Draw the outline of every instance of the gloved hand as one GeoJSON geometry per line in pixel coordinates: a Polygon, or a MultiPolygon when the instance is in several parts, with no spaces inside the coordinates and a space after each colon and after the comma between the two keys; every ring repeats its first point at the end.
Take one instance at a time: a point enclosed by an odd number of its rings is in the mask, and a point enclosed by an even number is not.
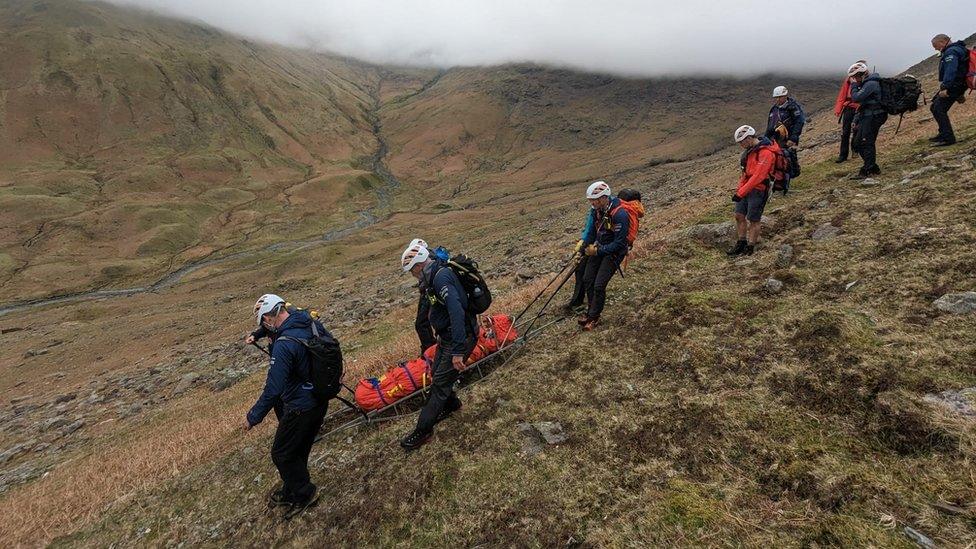
{"type": "Polygon", "coordinates": [[[937,93],[937,97],[946,98],[947,98],[949,94],[947,89],[942,89],[937,93]]]}
{"type": "Polygon", "coordinates": [[[736,203],[742,200],[742,196],[741,198],[737,193],[733,193],[732,198],[732,202],[736,202],[736,203]]]}
{"type": "Polygon", "coordinates": [[[591,244],[585,248],[585,254],[588,256],[593,256],[597,255],[598,251],[598,249],[596,245],[595,244],[591,244]]]}
{"type": "Polygon", "coordinates": [[[584,240],[580,239],[576,244],[575,248],[575,252],[578,254],[582,252],[584,245],[584,240]]]}
{"type": "Polygon", "coordinates": [[[789,140],[789,138],[786,143],[787,147],[791,148],[796,146],[796,144],[793,140],[789,140]]]}

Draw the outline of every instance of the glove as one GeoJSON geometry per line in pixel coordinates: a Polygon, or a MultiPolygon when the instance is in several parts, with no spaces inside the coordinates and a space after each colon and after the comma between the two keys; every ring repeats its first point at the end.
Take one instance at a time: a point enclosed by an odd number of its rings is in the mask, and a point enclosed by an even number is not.
{"type": "Polygon", "coordinates": [[[732,198],[732,202],[736,202],[736,203],[742,200],[742,196],[741,198],[737,193],[733,193],[732,198]]]}
{"type": "Polygon", "coordinates": [[[596,245],[595,244],[591,244],[585,248],[585,254],[588,256],[593,256],[597,255],[598,251],[598,249],[596,245]]]}
{"type": "Polygon", "coordinates": [[[583,250],[584,244],[584,240],[581,239],[576,243],[575,248],[575,252],[578,254],[582,252],[583,250]]]}

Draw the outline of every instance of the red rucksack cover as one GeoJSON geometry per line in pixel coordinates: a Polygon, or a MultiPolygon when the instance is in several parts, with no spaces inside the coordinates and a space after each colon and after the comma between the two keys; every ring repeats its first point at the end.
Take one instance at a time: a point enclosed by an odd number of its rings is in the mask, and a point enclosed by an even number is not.
{"type": "Polygon", "coordinates": [[[611,219],[618,209],[623,208],[628,215],[630,221],[627,237],[628,243],[631,247],[636,239],[639,227],[639,221],[645,214],[645,210],[642,203],[638,200],[625,201],[620,199],[620,205],[608,214],[611,219]]]}
{"type": "Polygon", "coordinates": [[[967,85],[970,90],[976,89],[976,48],[968,49],[969,57],[968,70],[966,80],[967,85]]]}

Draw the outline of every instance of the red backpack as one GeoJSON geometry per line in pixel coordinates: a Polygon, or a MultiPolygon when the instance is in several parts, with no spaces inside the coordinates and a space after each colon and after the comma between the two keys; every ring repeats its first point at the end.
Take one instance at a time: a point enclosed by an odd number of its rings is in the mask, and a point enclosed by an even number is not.
{"type": "Polygon", "coordinates": [[[976,48],[968,50],[969,55],[968,70],[966,78],[966,82],[969,89],[972,90],[976,89],[976,48]]]}
{"type": "Polygon", "coordinates": [[[616,212],[622,207],[628,215],[629,219],[629,227],[627,237],[628,245],[632,247],[638,232],[640,220],[645,214],[645,210],[643,206],[639,192],[629,189],[622,189],[618,196],[620,200],[620,204],[606,215],[610,220],[616,212]]]}

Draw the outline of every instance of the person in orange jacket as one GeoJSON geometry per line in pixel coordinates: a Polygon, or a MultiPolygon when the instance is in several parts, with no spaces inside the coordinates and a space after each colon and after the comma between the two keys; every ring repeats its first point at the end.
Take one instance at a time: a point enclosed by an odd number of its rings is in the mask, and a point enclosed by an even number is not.
{"type": "MultiPolygon", "coordinates": [[[[834,107],[834,113],[838,118],[838,123],[841,124],[841,135],[839,155],[835,162],[842,163],[848,159],[851,148],[854,141],[854,133],[852,129],[853,120],[859,105],[851,99],[850,90],[850,78],[846,77],[842,83],[834,107]]],[[[863,59],[856,62],[859,63],[867,63],[863,59]]]]}
{"type": "Polygon", "coordinates": [[[734,132],[735,141],[744,149],[741,161],[743,172],[740,178],[737,189],[732,196],[737,234],[737,243],[726,253],[730,256],[751,255],[760,238],[760,231],[762,214],[770,193],[771,181],[780,149],[778,144],[765,137],[757,138],[755,128],[744,124],[734,132]]]}

